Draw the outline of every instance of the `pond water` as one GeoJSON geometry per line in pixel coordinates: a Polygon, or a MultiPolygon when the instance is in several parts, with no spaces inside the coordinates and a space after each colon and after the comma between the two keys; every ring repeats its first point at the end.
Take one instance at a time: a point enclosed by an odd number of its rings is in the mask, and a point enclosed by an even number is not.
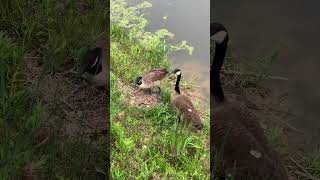
{"type": "MultiPolygon", "coordinates": [[[[169,58],[174,68],[180,68],[183,72],[183,79],[190,80],[195,80],[196,77],[195,85],[200,88],[202,94],[207,98],[209,98],[210,69],[209,50],[209,40],[210,4],[210,0],[151,0],[152,5],[145,17],[150,21],[147,27],[147,31],[153,31],[160,28],[165,28],[176,35],[171,42],[175,44],[185,39],[194,49],[193,53],[191,56],[185,51],[178,52],[171,54],[169,58]],[[165,22],[162,18],[167,15],[167,19],[165,22]]],[[[140,2],[136,0],[135,3],[140,2]]]]}
{"type": "Polygon", "coordinates": [[[218,21],[224,24],[228,29],[231,35],[231,44],[236,55],[243,56],[253,59],[259,57],[270,54],[273,49],[280,46],[284,46],[281,51],[280,57],[274,64],[272,68],[272,75],[288,77],[290,81],[269,81],[264,85],[276,91],[287,91],[289,95],[289,101],[290,111],[298,116],[291,124],[302,130],[309,136],[305,141],[314,144],[320,144],[320,113],[319,109],[320,105],[320,60],[319,47],[320,37],[318,34],[320,27],[320,22],[318,19],[320,12],[318,9],[320,1],[314,0],[308,0],[304,1],[296,0],[284,0],[280,1],[274,0],[257,1],[249,0],[240,1],[232,0],[227,1],[221,0],[215,0],[214,2],[211,21],[218,21]]]}

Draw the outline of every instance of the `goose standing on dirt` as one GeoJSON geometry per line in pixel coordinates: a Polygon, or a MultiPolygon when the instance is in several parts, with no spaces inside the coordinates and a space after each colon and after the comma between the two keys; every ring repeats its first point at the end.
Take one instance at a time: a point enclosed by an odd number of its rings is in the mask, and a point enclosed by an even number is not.
{"type": "Polygon", "coordinates": [[[140,76],[136,78],[136,82],[135,82],[137,86],[141,89],[146,89],[151,90],[152,87],[158,87],[159,89],[159,91],[161,91],[160,86],[160,81],[164,79],[168,73],[169,72],[165,69],[153,69],[146,72],[145,72],[143,76],[140,76]]]}
{"type": "Polygon", "coordinates": [[[178,113],[179,120],[180,122],[180,116],[181,116],[183,120],[190,121],[191,121],[194,126],[198,129],[201,130],[203,127],[203,123],[202,125],[201,119],[198,112],[195,108],[191,100],[188,96],[181,94],[179,84],[181,79],[182,73],[183,72],[179,69],[175,69],[173,72],[176,76],[177,74],[177,78],[175,86],[175,90],[172,95],[171,100],[172,105],[174,110],[178,113]]]}
{"type": "Polygon", "coordinates": [[[210,23],[210,35],[215,43],[215,53],[210,75],[212,79],[211,88],[211,95],[215,98],[211,98],[211,113],[212,117],[211,130],[211,145],[216,156],[220,149],[223,161],[221,169],[211,169],[211,174],[215,174],[216,178],[225,178],[225,169],[232,169],[236,164],[235,179],[240,180],[256,180],[258,179],[287,180],[288,178],[286,170],[282,164],[276,152],[271,147],[263,130],[258,123],[255,115],[243,104],[238,102],[234,102],[226,98],[223,91],[220,80],[220,73],[226,53],[229,37],[228,32],[222,24],[218,23],[210,23]]]}
{"type": "Polygon", "coordinates": [[[109,55],[107,47],[109,40],[109,38],[100,41],[94,49],[88,49],[85,54],[82,60],[78,73],[80,75],[84,75],[85,78],[90,82],[96,85],[97,86],[105,86],[108,84],[109,80],[109,68],[108,63],[109,55]]]}

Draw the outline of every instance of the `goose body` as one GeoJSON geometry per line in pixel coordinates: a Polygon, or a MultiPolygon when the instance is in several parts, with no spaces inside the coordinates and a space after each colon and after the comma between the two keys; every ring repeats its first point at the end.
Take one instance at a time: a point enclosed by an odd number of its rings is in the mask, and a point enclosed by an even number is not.
{"type": "Polygon", "coordinates": [[[255,115],[247,108],[245,104],[225,97],[220,80],[220,71],[223,64],[229,38],[228,33],[225,27],[218,23],[212,23],[210,26],[210,35],[216,44],[215,54],[210,74],[212,79],[211,94],[213,97],[211,103],[210,102],[212,108],[211,113],[213,122],[211,124],[211,144],[215,154],[222,150],[221,154],[223,161],[219,170],[213,173],[217,179],[226,177],[225,170],[228,169],[232,169],[235,165],[236,171],[235,179],[244,180],[268,179],[273,180],[287,180],[288,178],[286,170],[282,164],[277,154],[272,148],[268,140],[259,124],[255,115]]]}
{"type": "Polygon", "coordinates": [[[153,69],[144,73],[143,76],[138,77],[136,80],[136,84],[139,88],[144,89],[149,89],[153,87],[159,87],[160,85],[160,81],[164,79],[168,73],[169,72],[165,69],[153,69]]]}
{"type": "Polygon", "coordinates": [[[191,121],[194,126],[198,129],[201,130],[203,127],[203,123],[202,125],[201,119],[198,112],[195,108],[190,98],[180,92],[179,84],[181,77],[182,72],[178,69],[177,69],[173,71],[177,76],[176,84],[175,89],[171,97],[171,101],[174,111],[176,111],[180,119],[181,116],[184,121],[191,121]]]}
{"type": "Polygon", "coordinates": [[[82,63],[79,69],[79,75],[84,75],[85,78],[97,86],[103,86],[107,85],[109,80],[108,75],[109,75],[108,70],[109,65],[108,64],[109,54],[106,46],[107,46],[108,41],[104,40],[103,40],[99,42],[99,44],[93,49],[88,49],[85,54],[83,58],[82,63]]]}

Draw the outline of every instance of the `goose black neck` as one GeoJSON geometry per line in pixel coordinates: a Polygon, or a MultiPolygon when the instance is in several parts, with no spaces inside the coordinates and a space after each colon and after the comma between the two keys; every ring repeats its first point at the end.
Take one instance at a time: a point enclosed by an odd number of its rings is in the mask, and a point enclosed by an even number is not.
{"type": "Polygon", "coordinates": [[[222,66],[223,65],[226,53],[228,41],[228,37],[227,35],[223,43],[218,44],[216,43],[215,53],[213,62],[211,66],[210,76],[212,77],[212,82],[210,86],[211,92],[212,95],[215,96],[216,99],[221,102],[224,101],[224,94],[221,83],[220,74],[222,66]]]}
{"type": "Polygon", "coordinates": [[[180,94],[181,93],[180,90],[179,85],[181,77],[181,74],[177,76],[176,84],[175,85],[175,89],[176,93],[180,94]]]}

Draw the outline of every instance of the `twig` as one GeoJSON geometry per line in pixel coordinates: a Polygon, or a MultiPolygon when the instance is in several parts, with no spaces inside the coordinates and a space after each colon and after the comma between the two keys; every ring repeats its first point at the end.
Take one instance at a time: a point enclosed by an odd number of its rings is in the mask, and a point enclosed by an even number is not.
{"type": "Polygon", "coordinates": [[[46,143],[48,141],[49,137],[47,137],[38,144],[34,147],[35,149],[46,143]]]}
{"type": "Polygon", "coordinates": [[[60,99],[63,103],[69,107],[70,109],[74,110],[76,109],[63,99],[60,99]]]}
{"type": "MultiPolygon", "coordinates": [[[[293,126],[286,122],[280,119],[276,120],[280,122],[292,130],[301,134],[304,134],[304,132],[300,130],[299,130],[293,126]]],[[[268,107],[268,110],[271,110],[277,112],[282,113],[293,116],[297,116],[293,114],[288,112],[279,110],[271,107],[268,107]]]]}
{"type": "Polygon", "coordinates": [[[42,59],[43,59],[43,57],[31,56],[24,56],[24,59],[39,59],[37,60],[42,59]]]}
{"type": "Polygon", "coordinates": [[[289,81],[289,78],[280,76],[268,76],[268,78],[274,80],[278,80],[289,81]]]}
{"type": "Polygon", "coordinates": [[[304,134],[304,132],[300,130],[299,130],[288,123],[280,119],[278,119],[276,120],[280,122],[292,130],[298,133],[303,134],[304,134]]]}
{"type": "MultiPolygon", "coordinates": [[[[222,70],[223,73],[228,74],[232,74],[243,75],[247,75],[251,76],[258,77],[258,75],[251,73],[243,73],[235,71],[230,71],[222,70]]],[[[288,81],[289,79],[290,78],[279,76],[268,76],[267,75],[268,79],[275,80],[279,80],[288,81]]]]}
{"type": "Polygon", "coordinates": [[[290,158],[291,163],[292,162],[297,166],[303,171],[303,173],[299,172],[302,173],[299,175],[302,175],[312,180],[320,180],[320,179],[317,178],[313,176],[300,164],[291,157],[290,158]]]}
{"type": "Polygon", "coordinates": [[[245,100],[245,105],[249,108],[257,110],[263,110],[263,108],[261,107],[249,100],[245,100]]]}
{"type": "Polygon", "coordinates": [[[280,110],[270,107],[268,107],[268,109],[273,111],[281,113],[292,116],[296,117],[296,115],[292,113],[285,111],[280,110]]]}

